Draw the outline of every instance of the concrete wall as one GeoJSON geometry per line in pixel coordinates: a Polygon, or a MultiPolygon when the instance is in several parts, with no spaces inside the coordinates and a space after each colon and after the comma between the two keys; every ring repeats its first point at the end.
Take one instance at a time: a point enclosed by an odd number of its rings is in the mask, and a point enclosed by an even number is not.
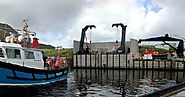
{"type": "MultiPolygon", "coordinates": [[[[135,57],[133,58],[138,58],[139,56],[139,48],[138,41],[134,39],[130,39],[130,48],[129,46],[130,50],[130,55],[133,57],[130,58],[132,58],[135,57]]],[[[133,59],[129,59],[131,60],[133,59]]]]}
{"type": "Polygon", "coordinates": [[[120,68],[125,68],[132,69],[130,68],[145,69],[150,69],[167,70],[183,70],[184,72],[185,64],[184,60],[150,60],[129,60],[129,55],[125,54],[112,54],[108,53],[106,54],[79,54],[74,54],[73,57],[73,66],[81,68],[81,67],[86,68],[120,68]]]}
{"type": "Polygon", "coordinates": [[[119,59],[119,54],[90,54],[92,55],[88,54],[86,55],[82,54],[84,55],[73,55],[73,66],[76,67],[85,67],[100,68],[119,68],[119,66],[120,64],[120,68],[126,68],[126,65],[129,65],[128,60],[126,57],[128,56],[125,54],[120,54],[120,62],[119,59]]]}
{"type": "MultiPolygon", "coordinates": [[[[120,45],[120,42],[117,43],[119,44],[114,43],[116,42],[95,42],[90,45],[88,44],[90,43],[84,43],[84,48],[86,48],[86,44],[90,46],[89,47],[91,47],[91,51],[98,51],[99,53],[114,52],[115,52],[117,48],[116,45],[120,46],[118,45],[120,45]]],[[[137,53],[139,51],[138,42],[138,41],[134,39],[130,39],[132,40],[126,42],[125,45],[125,49],[127,53],[129,48],[130,50],[130,52],[135,53],[137,53]]],[[[73,45],[73,49],[74,51],[72,52],[77,53],[79,49],[79,43],[80,45],[79,41],[75,41],[74,39],[73,45]]]]}

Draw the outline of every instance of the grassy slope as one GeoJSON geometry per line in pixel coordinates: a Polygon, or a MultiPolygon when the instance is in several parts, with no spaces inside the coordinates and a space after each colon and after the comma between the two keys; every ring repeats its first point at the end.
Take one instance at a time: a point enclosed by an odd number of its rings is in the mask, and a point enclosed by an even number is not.
{"type": "Polygon", "coordinates": [[[157,48],[156,48],[153,46],[140,46],[140,51],[139,51],[142,55],[145,49],[149,50],[156,51],[160,54],[163,54],[167,52],[168,50],[157,48]]]}
{"type": "Polygon", "coordinates": [[[62,55],[62,56],[67,58],[68,59],[72,59],[73,53],[73,49],[62,49],[58,50],[54,49],[43,49],[43,50],[45,54],[45,55],[49,56],[53,56],[62,55]]]}

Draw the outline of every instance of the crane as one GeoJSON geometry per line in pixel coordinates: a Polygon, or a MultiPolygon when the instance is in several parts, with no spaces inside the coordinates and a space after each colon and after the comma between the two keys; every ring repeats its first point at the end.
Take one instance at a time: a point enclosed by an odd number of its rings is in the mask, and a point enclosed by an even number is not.
{"type": "Polygon", "coordinates": [[[87,44],[86,47],[87,45],[86,49],[83,48],[84,44],[84,41],[86,33],[85,33],[87,29],[88,31],[89,27],[90,29],[95,28],[97,27],[94,25],[86,25],[82,30],[81,36],[79,49],[78,53],[80,54],[89,53],[89,48],[87,44]]]}
{"type": "Polygon", "coordinates": [[[126,29],[127,25],[123,25],[122,23],[116,23],[111,25],[113,26],[111,27],[115,27],[115,25],[118,29],[118,26],[121,26],[122,30],[122,34],[121,43],[120,47],[115,51],[118,53],[125,53],[125,39],[126,29]]]}
{"type": "Polygon", "coordinates": [[[167,34],[165,34],[165,36],[156,37],[145,39],[140,39],[138,43],[141,43],[143,41],[160,41],[165,42],[163,43],[168,45],[176,51],[177,55],[177,57],[183,58],[184,57],[183,53],[184,49],[184,41],[181,39],[171,37],[167,34]],[[172,46],[172,45],[166,42],[167,41],[178,41],[179,43],[177,48],[172,46]]]}

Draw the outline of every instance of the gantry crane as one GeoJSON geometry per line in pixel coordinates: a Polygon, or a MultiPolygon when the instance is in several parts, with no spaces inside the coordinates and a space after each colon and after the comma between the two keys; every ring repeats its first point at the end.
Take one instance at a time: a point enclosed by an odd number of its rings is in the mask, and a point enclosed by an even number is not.
{"type": "Polygon", "coordinates": [[[125,39],[126,29],[127,25],[123,25],[122,23],[114,23],[116,24],[112,24],[112,27],[116,26],[118,29],[118,26],[121,26],[122,30],[121,44],[120,47],[115,51],[118,53],[125,53],[125,39]]]}
{"type": "Polygon", "coordinates": [[[86,47],[87,45],[86,49],[83,48],[84,44],[84,40],[86,35],[86,31],[90,28],[90,29],[95,28],[97,27],[94,25],[86,25],[82,30],[80,42],[79,49],[78,53],[80,54],[89,53],[89,48],[87,44],[86,47]]]}

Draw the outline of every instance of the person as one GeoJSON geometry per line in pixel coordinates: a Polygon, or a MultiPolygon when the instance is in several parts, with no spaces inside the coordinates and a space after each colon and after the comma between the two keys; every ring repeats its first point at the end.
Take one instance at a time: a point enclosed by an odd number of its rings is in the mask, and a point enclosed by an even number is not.
{"type": "Polygon", "coordinates": [[[15,37],[11,32],[10,35],[11,33],[10,38],[10,43],[14,43],[15,41],[15,37]]]}
{"type": "Polygon", "coordinates": [[[8,36],[5,38],[5,42],[9,43],[10,41],[10,36],[8,36]]]}
{"type": "Polygon", "coordinates": [[[63,56],[61,55],[60,54],[59,59],[62,63],[63,59],[63,56]]]}
{"type": "Polygon", "coordinates": [[[146,48],[143,53],[145,54],[149,54],[149,52],[146,48]]]}
{"type": "Polygon", "coordinates": [[[56,62],[56,58],[57,60],[56,56],[52,56],[51,58],[53,66],[56,62]]]}
{"type": "Polygon", "coordinates": [[[171,59],[171,52],[168,51],[167,54],[167,59],[171,59]]]}
{"type": "Polygon", "coordinates": [[[57,60],[54,65],[55,67],[55,69],[59,69],[59,68],[61,64],[60,60],[57,60]]]}
{"type": "Polygon", "coordinates": [[[46,67],[51,67],[52,65],[52,61],[50,57],[47,59],[47,63],[46,67]]]}
{"type": "Polygon", "coordinates": [[[44,68],[47,67],[47,56],[43,55],[44,67],[44,68]]]}
{"type": "Polygon", "coordinates": [[[64,67],[65,65],[65,61],[63,56],[61,55],[60,54],[60,58],[61,66],[64,67]]]}

